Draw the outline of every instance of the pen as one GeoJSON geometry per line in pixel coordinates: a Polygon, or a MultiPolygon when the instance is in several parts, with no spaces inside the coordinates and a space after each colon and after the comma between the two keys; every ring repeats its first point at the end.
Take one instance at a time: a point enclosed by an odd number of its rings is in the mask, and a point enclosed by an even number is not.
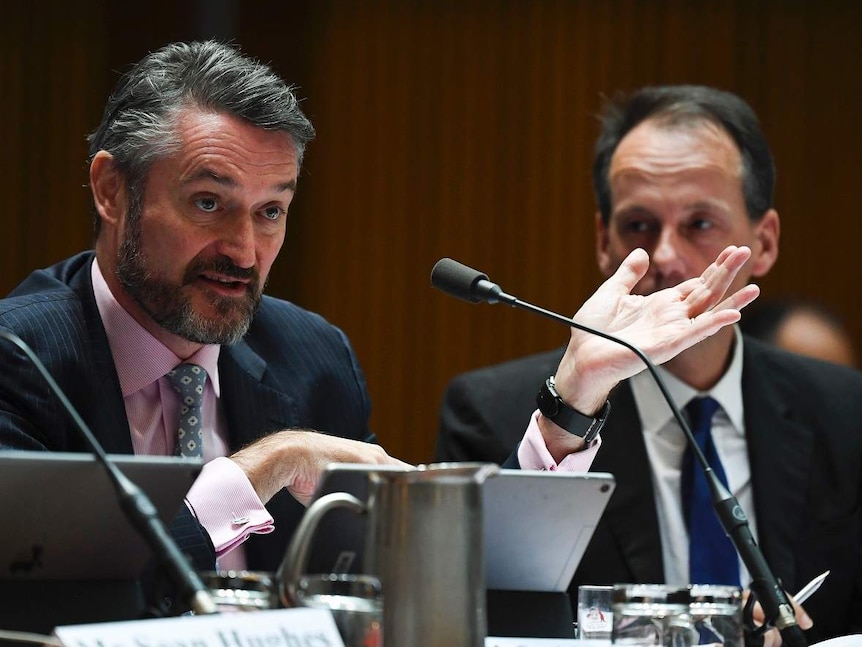
{"type": "Polygon", "coordinates": [[[830,570],[828,570],[813,579],[799,590],[793,597],[794,602],[798,604],[802,604],[814,593],[818,590],[826,578],[830,574],[830,570]]]}

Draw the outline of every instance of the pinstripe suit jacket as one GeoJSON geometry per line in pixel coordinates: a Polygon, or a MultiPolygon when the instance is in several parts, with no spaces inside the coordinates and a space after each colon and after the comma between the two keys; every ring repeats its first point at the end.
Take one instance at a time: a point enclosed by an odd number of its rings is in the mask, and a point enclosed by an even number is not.
{"type": "MultiPolygon", "coordinates": [[[[759,543],[771,568],[791,593],[819,573],[832,569],[823,587],[804,605],[816,622],[807,635],[809,642],[851,632],[862,632],[862,375],[858,371],[786,353],[746,337],[743,349],[742,389],[747,442],[759,543]]],[[[604,442],[590,470],[615,474],[617,485],[574,576],[571,591],[581,584],[608,584],[626,582],[664,582],[664,568],[651,471],[639,417],[630,386],[624,381],[611,395],[612,410],[602,434],[604,442]]],[[[449,384],[442,408],[436,460],[504,461],[521,437],[524,423],[535,408],[535,395],[541,382],[556,370],[564,348],[460,374],[449,384]]]]}
{"type": "MultiPolygon", "coordinates": [[[[223,405],[229,431],[231,449],[237,449],[273,431],[288,428],[314,429],[351,439],[375,441],[367,426],[370,405],[363,375],[345,334],[321,318],[286,301],[265,297],[248,333],[240,343],[222,349],[219,365],[223,405]]],[[[129,427],[116,371],[93,293],[91,278],[92,252],[85,252],[44,270],[35,271],[6,298],[0,301],[0,326],[17,334],[33,348],[105,449],[111,453],[133,453],[129,427]]],[[[68,452],[88,452],[71,420],[27,358],[9,343],[0,342],[0,448],[68,452]]],[[[281,561],[286,544],[304,509],[284,490],[266,505],[276,521],[275,533],[251,537],[246,544],[249,569],[274,570],[281,561]]],[[[193,557],[197,568],[213,568],[214,553],[208,537],[184,509],[171,528],[182,548],[193,557]]]]}

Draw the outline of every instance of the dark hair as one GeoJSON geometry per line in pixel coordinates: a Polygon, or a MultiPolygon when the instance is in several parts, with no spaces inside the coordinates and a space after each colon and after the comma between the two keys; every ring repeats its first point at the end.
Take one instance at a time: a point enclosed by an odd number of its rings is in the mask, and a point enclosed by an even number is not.
{"type": "Polygon", "coordinates": [[[593,171],[594,190],[603,222],[608,223],[612,209],[609,171],[612,157],[621,140],[639,124],[649,119],[659,119],[668,126],[689,125],[707,122],[717,125],[733,138],[741,154],[743,193],[749,218],[753,221],[759,220],[772,206],[775,177],[773,158],[755,112],[743,99],[731,93],[704,86],[679,85],[644,88],[627,97],[621,97],[607,105],[601,117],[602,130],[596,144],[593,171]]]}
{"type": "MultiPolygon", "coordinates": [[[[179,144],[175,131],[176,122],[183,109],[190,107],[236,116],[259,128],[289,133],[296,148],[297,162],[301,164],[305,146],[314,136],[314,129],[301,110],[293,87],[289,86],[266,65],[244,55],[234,46],[212,41],[171,44],[147,55],[121,78],[107,102],[101,122],[96,130],[88,136],[90,162],[100,149],[109,152],[127,182],[130,199],[129,211],[132,217],[140,213],[147,174],[153,162],[173,152],[179,144]]],[[[99,231],[100,219],[96,213],[95,230],[99,231]]]]}

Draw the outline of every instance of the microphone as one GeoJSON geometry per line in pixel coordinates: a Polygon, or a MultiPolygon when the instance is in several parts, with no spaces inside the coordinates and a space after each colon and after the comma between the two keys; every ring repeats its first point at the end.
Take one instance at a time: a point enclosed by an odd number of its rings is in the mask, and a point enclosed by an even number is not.
{"type": "Polygon", "coordinates": [[[199,615],[217,614],[218,610],[209,592],[168,533],[158,516],[157,510],[145,492],[124,475],[109,458],[91,431],[47,369],[28,344],[15,333],[0,329],[0,338],[10,341],[24,353],[42,376],[51,390],[71,417],[82,436],[99,463],[103,466],[116,492],[120,506],[130,522],[144,539],[161,563],[168,571],[174,583],[192,610],[199,615]]]}
{"type": "Polygon", "coordinates": [[[751,532],[748,520],[737,500],[719,480],[699,447],[687,422],[674,401],[655,365],[642,350],[622,339],[583,325],[570,318],[521,300],[506,293],[485,274],[449,258],[443,258],[436,263],[431,272],[431,285],[452,296],[474,303],[503,303],[532,312],[590,334],[596,335],[625,347],[631,351],[644,363],[681,428],[694,455],[704,473],[712,495],[714,508],[722,526],[752,577],[751,589],[756,592],[767,619],[764,628],[772,622],[779,629],[784,643],[790,647],[803,647],[808,644],[798,624],[789,599],[773,574],[751,532]]]}

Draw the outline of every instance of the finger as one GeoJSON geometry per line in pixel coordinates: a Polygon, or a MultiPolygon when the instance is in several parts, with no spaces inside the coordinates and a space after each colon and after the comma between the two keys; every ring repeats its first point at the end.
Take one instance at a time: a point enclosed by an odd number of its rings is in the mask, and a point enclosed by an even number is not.
{"type": "Polygon", "coordinates": [[[759,286],[752,284],[741,289],[726,299],[719,305],[693,318],[691,335],[698,338],[703,339],[714,334],[724,327],[738,322],[741,318],[740,310],[755,300],[760,293],[759,286]]]}
{"type": "Polygon", "coordinates": [[[797,623],[801,629],[806,630],[812,628],[814,624],[813,621],[802,606],[796,603],[792,596],[789,596],[793,606],[795,614],[795,618],[797,623]]]}
{"type": "Polygon", "coordinates": [[[389,459],[383,463],[386,464],[399,467],[406,471],[415,471],[417,468],[413,465],[400,460],[395,458],[389,457],[389,459]]]}
{"type": "Polygon", "coordinates": [[[691,345],[699,342],[708,337],[713,335],[723,328],[738,322],[741,318],[741,314],[738,310],[732,309],[725,309],[723,310],[710,311],[694,317],[691,321],[691,327],[687,332],[686,337],[691,345]]]}
{"type": "Polygon", "coordinates": [[[741,318],[741,309],[756,299],[760,292],[760,288],[756,285],[751,284],[741,289],[726,299],[720,304],[692,318],[692,327],[688,333],[701,339],[714,334],[724,327],[738,322],[741,318]]]}
{"type": "Polygon", "coordinates": [[[716,259],[704,272],[701,277],[706,284],[714,281],[727,271],[737,272],[750,256],[750,250],[746,247],[739,247],[731,245],[725,248],[716,259]]]}
{"type": "Polygon", "coordinates": [[[780,634],[777,629],[771,629],[765,633],[763,637],[763,647],[779,647],[782,643],[782,639],[780,634]]]}
{"type": "Polygon", "coordinates": [[[714,289],[715,286],[728,285],[742,268],[750,257],[752,253],[748,247],[742,247],[728,246],[719,256],[714,263],[709,266],[700,277],[702,282],[707,288],[714,289]]]}
{"type": "Polygon", "coordinates": [[[718,256],[720,260],[713,264],[698,278],[684,284],[686,288],[691,288],[690,292],[685,296],[685,300],[692,314],[698,314],[706,311],[715,306],[722,298],[750,256],[750,250],[745,247],[732,249],[728,248],[718,256]]]}
{"type": "Polygon", "coordinates": [[[728,309],[740,310],[749,305],[760,295],[760,287],[754,284],[750,284],[742,288],[713,308],[713,311],[728,309]]]}
{"type": "Polygon", "coordinates": [[[612,283],[617,285],[624,289],[626,294],[630,293],[635,286],[645,275],[649,267],[649,257],[645,250],[640,248],[636,248],[627,256],[607,283],[612,283]]]}

